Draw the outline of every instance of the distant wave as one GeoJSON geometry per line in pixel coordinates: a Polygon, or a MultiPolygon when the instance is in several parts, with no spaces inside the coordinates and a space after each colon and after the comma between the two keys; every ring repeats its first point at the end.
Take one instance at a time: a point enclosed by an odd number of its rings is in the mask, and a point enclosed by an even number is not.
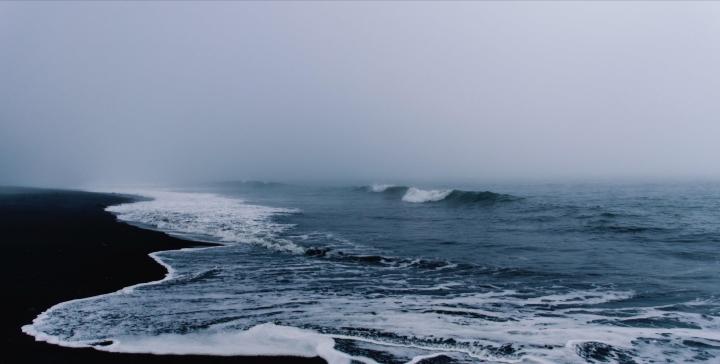
{"type": "Polygon", "coordinates": [[[371,192],[385,192],[388,188],[397,187],[404,187],[402,186],[397,186],[390,184],[374,184],[367,187],[371,192]]]}
{"type": "Polygon", "coordinates": [[[381,193],[392,196],[397,195],[404,202],[416,203],[439,202],[440,201],[457,204],[489,203],[518,200],[517,197],[505,194],[501,194],[489,191],[469,191],[454,189],[430,189],[426,190],[410,186],[401,186],[389,184],[375,184],[363,187],[363,189],[370,192],[381,193]]]}
{"type": "Polygon", "coordinates": [[[424,190],[414,187],[410,187],[402,197],[402,201],[415,203],[434,202],[443,200],[450,195],[454,191],[449,189],[445,190],[424,190]]]}
{"type": "Polygon", "coordinates": [[[211,186],[222,187],[229,187],[238,188],[236,187],[260,188],[281,187],[286,186],[286,184],[277,182],[262,181],[254,180],[241,180],[237,181],[225,181],[215,182],[210,184],[211,186]]]}

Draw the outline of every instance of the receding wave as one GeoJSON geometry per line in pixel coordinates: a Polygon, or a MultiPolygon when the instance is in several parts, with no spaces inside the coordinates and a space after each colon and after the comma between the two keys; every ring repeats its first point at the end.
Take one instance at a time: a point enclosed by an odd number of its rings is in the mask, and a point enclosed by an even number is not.
{"type": "Polygon", "coordinates": [[[372,185],[363,187],[363,189],[370,192],[379,193],[392,197],[397,197],[403,201],[413,203],[444,202],[455,204],[466,204],[489,203],[512,201],[519,199],[514,196],[506,194],[502,194],[489,191],[470,191],[455,189],[421,189],[417,187],[387,184],[374,184],[372,185]]]}

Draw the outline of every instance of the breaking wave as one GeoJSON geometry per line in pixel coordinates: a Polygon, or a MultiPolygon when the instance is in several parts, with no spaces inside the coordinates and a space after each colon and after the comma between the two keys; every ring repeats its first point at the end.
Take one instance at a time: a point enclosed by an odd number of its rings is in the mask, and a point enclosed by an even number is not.
{"type": "Polygon", "coordinates": [[[393,197],[397,196],[404,202],[416,203],[439,202],[441,201],[454,204],[467,204],[490,203],[518,200],[518,198],[514,196],[506,194],[501,194],[489,191],[470,191],[454,189],[422,189],[410,186],[400,186],[389,184],[374,184],[363,188],[363,189],[370,192],[381,193],[393,197]]]}

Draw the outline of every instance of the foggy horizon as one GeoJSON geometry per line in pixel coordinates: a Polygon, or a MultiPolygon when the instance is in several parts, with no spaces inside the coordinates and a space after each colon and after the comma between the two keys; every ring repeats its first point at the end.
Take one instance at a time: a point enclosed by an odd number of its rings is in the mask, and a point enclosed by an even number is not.
{"type": "Polygon", "coordinates": [[[619,363],[720,363],[720,2],[702,1],[179,1],[61,1],[0,1],[0,234],[6,292],[4,329],[5,356],[26,363],[186,363],[328,364],[619,363]]]}
{"type": "Polygon", "coordinates": [[[110,184],[177,183],[236,180],[289,181],[356,181],[394,183],[416,181],[576,181],[720,179],[720,101],[720,4],[667,2],[437,3],[433,2],[249,3],[33,3],[0,2],[0,184],[70,187],[110,184]]]}

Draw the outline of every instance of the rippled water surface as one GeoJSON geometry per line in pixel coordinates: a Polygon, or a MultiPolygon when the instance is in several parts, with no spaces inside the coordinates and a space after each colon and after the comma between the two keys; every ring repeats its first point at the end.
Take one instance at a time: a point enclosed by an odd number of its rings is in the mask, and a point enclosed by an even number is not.
{"type": "Polygon", "coordinates": [[[460,189],[381,185],[354,187],[316,187],[261,183],[231,183],[180,191],[136,191],[154,200],[109,207],[121,219],[192,238],[224,243],[222,247],[155,253],[155,257],[173,272],[167,280],[126,289],[119,293],[59,304],[23,330],[45,340],[71,346],[94,346],[102,350],[179,353],[320,355],[331,362],[361,361],[391,363],[430,360],[449,362],[545,362],[568,363],[601,362],[634,363],[673,362],[720,363],[720,186],[715,184],[555,185],[466,186],[460,189]]]}

